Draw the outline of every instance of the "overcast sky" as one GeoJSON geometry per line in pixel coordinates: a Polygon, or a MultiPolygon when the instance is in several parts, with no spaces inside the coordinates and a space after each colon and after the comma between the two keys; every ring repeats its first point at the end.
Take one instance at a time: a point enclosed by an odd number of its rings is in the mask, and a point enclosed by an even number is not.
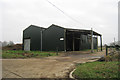
{"type": "Polygon", "coordinates": [[[63,11],[69,16],[64,15],[64,14],[47,2],[47,0],[0,0],[0,6],[2,9],[1,13],[0,14],[2,18],[0,18],[0,27],[1,25],[0,30],[2,30],[2,38],[0,38],[0,40],[5,41],[13,41],[16,43],[22,43],[22,33],[25,28],[32,24],[35,25],[43,27],[48,27],[52,24],[60,25],[61,26],[70,28],[87,29],[91,29],[91,27],[97,32],[102,34],[103,36],[103,44],[113,42],[115,37],[116,41],[118,38],[118,1],[120,0],[48,0],[51,2],[63,11]],[[73,20],[67,16],[71,17],[75,20],[73,20]]]}

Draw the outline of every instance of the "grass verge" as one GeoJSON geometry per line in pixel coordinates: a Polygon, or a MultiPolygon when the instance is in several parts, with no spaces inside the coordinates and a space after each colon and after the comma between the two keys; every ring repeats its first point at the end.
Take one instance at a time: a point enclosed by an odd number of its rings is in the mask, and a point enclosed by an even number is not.
{"type": "Polygon", "coordinates": [[[24,58],[37,57],[43,57],[52,56],[56,56],[57,55],[56,52],[47,52],[33,51],[29,51],[15,50],[6,50],[2,51],[2,56],[1,54],[2,58],[24,58]]]}
{"type": "Polygon", "coordinates": [[[117,61],[113,62],[94,62],[82,64],[78,64],[76,69],[74,73],[73,71],[73,76],[76,78],[118,78],[118,67],[119,65],[117,61]]]}

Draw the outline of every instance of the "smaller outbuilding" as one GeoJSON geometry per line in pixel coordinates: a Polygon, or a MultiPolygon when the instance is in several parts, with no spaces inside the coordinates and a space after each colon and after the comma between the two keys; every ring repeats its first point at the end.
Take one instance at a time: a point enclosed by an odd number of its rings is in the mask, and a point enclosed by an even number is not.
{"type": "Polygon", "coordinates": [[[102,49],[102,35],[92,30],[75,29],[66,28],[56,25],[52,24],[50,27],[46,28],[40,27],[33,25],[31,25],[23,31],[23,50],[28,51],[32,50],[32,51],[36,50],[41,51],[78,51],[86,49],[92,49],[90,50],[97,49],[98,49],[98,36],[100,36],[101,46],[101,51],[102,49]]]}

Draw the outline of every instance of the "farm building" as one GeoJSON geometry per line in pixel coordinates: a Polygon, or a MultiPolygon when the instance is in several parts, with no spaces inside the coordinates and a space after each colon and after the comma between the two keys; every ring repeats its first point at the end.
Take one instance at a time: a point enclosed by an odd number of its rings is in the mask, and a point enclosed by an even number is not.
{"type": "Polygon", "coordinates": [[[50,27],[46,28],[40,27],[33,25],[31,25],[23,31],[23,49],[26,51],[34,50],[45,51],[78,51],[86,49],[97,49],[98,47],[98,37],[96,36],[100,36],[101,46],[101,51],[102,49],[102,39],[101,34],[98,33],[94,31],[90,30],[73,29],[61,27],[57,25],[52,24],[50,27]]]}

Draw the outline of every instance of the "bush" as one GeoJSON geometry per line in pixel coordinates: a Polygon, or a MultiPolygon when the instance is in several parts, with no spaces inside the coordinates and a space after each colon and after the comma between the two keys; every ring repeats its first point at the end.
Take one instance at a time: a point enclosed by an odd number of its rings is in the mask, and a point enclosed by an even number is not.
{"type": "Polygon", "coordinates": [[[112,56],[108,55],[106,56],[105,57],[105,61],[108,61],[106,62],[111,61],[112,61],[112,56]]]}

